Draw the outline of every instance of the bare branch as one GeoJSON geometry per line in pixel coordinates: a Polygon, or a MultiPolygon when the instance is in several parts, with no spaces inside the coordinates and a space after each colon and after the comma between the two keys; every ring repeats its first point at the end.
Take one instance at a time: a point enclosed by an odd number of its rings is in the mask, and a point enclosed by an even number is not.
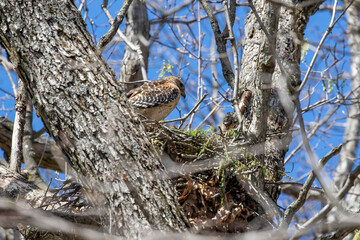
{"type": "MultiPolygon", "coordinates": [[[[108,43],[112,40],[116,33],[125,16],[126,13],[132,2],[132,0],[124,0],[122,8],[121,8],[116,17],[108,32],[103,36],[102,36],[97,45],[97,47],[98,51],[102,52],[108,43]]],[[[104,1],[103,4],[106,4],[105,8],[107,6],[107,1],[104,1]]]]}
{"type": "Polygon", "coordinates": [[[162,18],[166,18],[166,17],[175,13],[184,8],[193,2],[195,1],[193,0],[189,0],[175,7],[168,11],[163,11],[163,8],[157,5],[154,1],[148,0],[146,0],[147,3],[156,10],[161,12],[162,18]]]}
{"type": "MultiPolygon", "coordinates": [[[[239,90],[238,91],[239,85],[239,67],[238,54],[236,45],[236,41],[234,35],[232,27],[234,23],[233,15],[235,14],[234,9],[230,14],[228,7],[228,1],[224,0],[223,3],[224,6],[227,25],[228,33],[234,59],[234,87],[233,85],[234,91],[233,100],[235,112],[239,122],[241,122],[241,114],[240,110],[239,101],[240,100],[238,96],[239,90]]],[[[235,8],[233,0],[230,0],[232,8],[235,8]]]]}
{"type": "Polygon", "coordinates": [[[41,176],[38,169],[38,165],[35,159],[35,154],[33,144],[34,139],[33,136],[32,120],[33,116],[32,111],[33,113],[33,106],[27,92],[25,92],[26,96],[26,104],[25,119],[23,139],[22,146],[23,159],[28,175],[28,180],[33,183],[37,186],[42,189],[46,189],[47,185],[41,176]]]}
{"type": "Polygon", "coordinates": [[[179,121],[181,122],[179,128],[181,128],[181,127],[187,118],[196,111],[197,111],[199,106],[204,100],[207,96],[209,94],[204,94],[202,97],[195,105],[192,109],[192,110],[187,113],[187,114],[180,118],[170,120],[162,121],[162,123],[168,123],[172,122],[179,121]]]}
{"type": "MultiPolygon", "coordinates": [[[[34,140],[33,144],[35,156],[36,163],[38,167],[55,170],[62,172],[64,168],[64,165],[67,160],[66,156],[61,152],[60,148],[56,145],[54,141],[49,138],[39,136],[34,140]]],[[[6,118],[0,116],[0,147],[4,152],[5,158],[9,157],[11,153],[12,134],[13,134],[14,123],[6,118]]]]}
{"type": "MultiPolygon", "coordinates": [[[[144,58],[145,57],[147,62],[148,50],[148,45],[146,52],[146,57],[141,49],[140,43],[137,40],[139,36],[132,37],[133,42],[118,28],[117,33],[119,36],[131,50],[131,52],[135,52],[137,57],[139,58],[142,79],[147,80],[147,75],[146,71],[147,69],[147,65],[144,58]]],[[[135,22],[133,14],[135,14],[135,10],[140,10],[136,7],[140,7],[142,3],[139,1],[133,1],[128,10],[127,16],[127,20],[129,23],[129,18],[135,22]]],[[[110,24],[113,24],[114,21],[110,13],[105,4],[102,4],[101,8],[102,8],[109,21],[110,24]]],[[[128,75],[136,75],[131,67],[130,72],[125,70],[122,65],[121,76],[128,75]]],[[[142,20],[142,26],[147,25],[143,21],[147,21],[147,15],[145,14],[144,18],[139,19],[140,22],[142,20]]],[[[125,62],[128,55],[133,53],[127,53],[128,50],[126,48],[123,63],[124,66],[125,62]]],[[[132,29],[134,33],[132,36],[134,36],[136,32],[140,32],[141,35],[142,30],[136,29],[137,30],[132,29]]],[[[144,6],[140,9],[146,13],[146,7],[144,6]]],[[[126,89],[129,90],[135,86],[126,89]]],[[[122,81],[124,77],[121,77],[122,81]]],[[[131,78],[129,80],[133,82],[131,78]]],[[[126,27],[129,28],[129,26],[126,27]]]]}
{"type": "Polygon", "coordinates": [[[12,139],[12,144],[10,160],[10,169],[14,171],[19,172],[20,170],[20,166],[22,159],[22,144],[23,132],[25,120],[25,112],[27,99],[26,98],[26,92],[23,84],[21,80],[22,79],[18,79],[18,89],[16,92],[16,107],[15,105],[16,111],[14,125],[12,139]]]}
{"type": "MultiPolygon", "coordinates": [[[[305,203],[307,194],[311,187],[315,179],[315,174],[314,169],[310,174],[301,190],[298,198],[286,208],[283,219],[280,225],[280,228],[284,229],[288,228],[289,225],[293,217],[296,213],[304,204],[305,203]]],[[[338,145],[340,146],[335,147],[332,151],[322,158],[320,159],[318,168],[322,168],[331,158],[339,153],[342,147],[342,145],[338,145]]]]}
{"type": "MultiPolygon", "coordinates": [[[[316,222],[323,218],[326,214],[330,212],[334,205],[330,202],[319,212],[305,223],[304,224],[300,226],[299,230],[295,232],[291,239],[297,239],[307,232],[309,229],[313,227],[316,222]]],[[[354,184],[354,182],[357,178],[360,173],[360,165],[359,165],[350,173],[345,184],[336,196],[337,200],[341,200],[351,188],[354,184]]]]}
{"type": "MultiPolygon", "coordinates": [[[[307,135],[307,139],[311,139],[316,133],[320,127],[324,125],[337,111],[342,105],[345,101],[350,95],[350,92],[345,98],[341,100],[339,104],[333,109],[323,118],[321,122],[318,123],[312,128],[311,132],[307,135]]],[[[284,162],[285,164],[296,154],[298,150],[300,150],[303,145],[303,142],[301,142],[297,147],[292,150],[292,151],[287,157],[284,162]]]]}
{"type": "Polygon", "coordinates": [[[4,227],[10,228],[15,227],[20,223],[25,225],[29,225],[41,229],[52,232],[56,232],[60,231],[67,234],[73,235],[80,236],[85,239],[92,239],[96,240],[101,239],[123,239],[118,237],[117,237],[106,234],[102,232],[98,232],[89,228],[84,228],[84,227],[74,223],[66,221],[61,218],[52,215],[39,210],[34,209],[30,209],[18,203],[11,202],[5,199],[0,199],[0,225],[4,227]]]}
{"type": "Polygon", "coordinates": [[[309,157],[312,168],[314,173],[325,193],[331,202],[337,206],[337,207],[341,208],[341,206],[336,200],[332,192],[328,186],[325,182],[320,172],[320,168],[317,164],[315,159],[316,159],[315,155],[309,143],[309,139],[307,137],[303,119],[299,98],[295,99],[295,105],[298,118],[300,127],[300,130],[304,146],[309,157]]]}
{"type": "Polygon", "coordinates": [[[221,33],[217,20],[211,8],[207,2],[206,0],[200,0],[201,3],[203,7],[209,18],[211,26],[212,27],[216,43],[220,61],[222,68],[223,75],[230,87],[234,89],[234,80],[235,76],[230,63],[226,49],[226,40],[223,39],[221,33]]]}
{"type": "Polygon", "coordinates": [[[355,0],[352,0],[349,4],[335,21],[334,21],[336,13],[337,0],[335,0],[333,8],[332,18],[331,19],[328,27],[321,40],[320,41],[313,57],[308,68],[303,80],[301,84],[296,90],[298,92],[300,92],[304,87],[308,79],[312,69],[314,65],[318,55],[321,49],[323,44],[325,41],[327,37],[331,32],[335,25],[342,17],[350,6],[351,6],[354,1],[355,0]]]}

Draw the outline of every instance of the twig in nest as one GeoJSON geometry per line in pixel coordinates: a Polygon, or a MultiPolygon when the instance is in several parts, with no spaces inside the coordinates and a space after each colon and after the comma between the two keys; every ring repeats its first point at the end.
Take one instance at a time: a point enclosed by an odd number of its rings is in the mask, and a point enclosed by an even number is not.
{"type": "MultiPolygon", "coordinates": [[[[233,99],[230,99],[222,94],[220,91],[217,92],[228,102],[232,103],[233,101],[233,99]]],[[[227,91],[226,94],[228,94],[227,91]]]]}
{"type": "Polygon", "coordinates": [[[160,122],[163,123],[168,123],[172,122],[179,121],[181,122],[179,126],[179,128],[181,128],[186,119],[194,112],[196,111],[199,106],[204,100],[207,96],[209,94],[204,94],[202,98],[197,102],[191,111],[182,117],[180,118],[164,121],[160,122]]]}
{"type": "Polygon", "coordinates": [[[136,81],[133,81],[129,82],[119,81],[118,82],[122,84],[131,84],[142,83],[151,82],[148,80],[140,80],[136,81]]]}

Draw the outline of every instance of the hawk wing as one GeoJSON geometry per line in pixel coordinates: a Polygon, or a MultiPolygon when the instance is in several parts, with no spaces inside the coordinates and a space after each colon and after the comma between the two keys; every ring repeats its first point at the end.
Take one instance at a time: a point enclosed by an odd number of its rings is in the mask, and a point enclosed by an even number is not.
{"type": "Polygon", "coordinates": [[[180,90],[175,85],[164,80],[160,80],[158,81],[150,82],[128,92],[126,95],[128,97],[128,101],[136,108],[150,108],[158,106],[162,104],[170,103],[171,102],[178,98],[180,94],[180,90]]]}

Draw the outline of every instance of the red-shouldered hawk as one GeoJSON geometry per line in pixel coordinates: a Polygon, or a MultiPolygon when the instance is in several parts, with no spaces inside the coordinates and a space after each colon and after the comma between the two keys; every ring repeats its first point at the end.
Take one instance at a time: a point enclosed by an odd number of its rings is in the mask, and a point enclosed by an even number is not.
{"type": "Polygon", "coordinates": [[[186,97],[184,84],[182,82],[179,78],[173,76],[169,76],[162,79],[147,83],[128,92],[126,95],[130,104],[133,106],[136,112],[150,119],[159,121],[164,119],[174,110],[178,103],[181,96],[186,97]]]}

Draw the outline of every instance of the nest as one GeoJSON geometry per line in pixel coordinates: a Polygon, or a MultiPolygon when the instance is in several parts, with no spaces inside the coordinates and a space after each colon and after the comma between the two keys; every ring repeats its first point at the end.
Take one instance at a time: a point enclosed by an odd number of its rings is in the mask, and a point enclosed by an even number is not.
{"type": "Polygon", "coordinates": [[[243,179],[252,174],[264,170],[264,168],[253,155],[247,152],[244,144],[239,145],[239,140],[235,143],[234,139],[241,139],[241,136],[236,136],[233,130],[225,133],[221,132],[215,132],[211,129],[206,131],[202,129],[186,131],[174,128],[169,128],[156,122],[147,126],[149,131],[148,133],[158,151],[162,154],[166,154],[175,162],[180,164],[178,169],[186,169],[186,165],[193,172],[182,171],[175,177],[172,180],[177,192],[179,201],[193,228],[201,233],[220,232],[235,233],[244,232],[249,230],[249,224],[256,216],[260,215],[263,211],[259,205],[249,193],[245,189],[243,179]],[[197,169],[203,162],[207,162],[210,158],[213,164],[204,164],[208,167],[197,169]]]}

